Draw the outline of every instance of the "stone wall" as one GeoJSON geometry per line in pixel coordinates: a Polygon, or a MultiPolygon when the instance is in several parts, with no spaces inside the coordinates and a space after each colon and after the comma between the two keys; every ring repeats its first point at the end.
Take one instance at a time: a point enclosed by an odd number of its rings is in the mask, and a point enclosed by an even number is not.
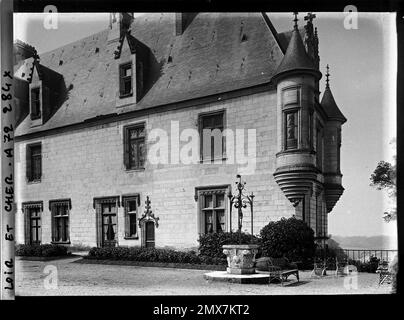
{"type": "MultiPolygon", "coordinates": [[[[259,233],[260,229],[269,221],[293,215],[295,210],[274,181],[273,174],[275,170],[275,156],[277,149],[276,92],[265,92],[169,112],[152,113],[145,117],[87,127],[16,143],[16,191],[18,209],[16,217],[18,243],[24,242],[24,217],[21,204],[26,201],[44,201],[44,210],[42,214],[42,243],[51,242],[51,217],[48,204],[51,199],[70,198],[72,203],[70,214],[70,238],[72,245],[96,246],[96,232],[95,213],[93,202],[93,197],[120,196],[124,194],[139,193],[141,205],[138,213],[143,214],[146,195],[149,195],[153,212],[159,219],[159,226],[156,230],[156,246],[165,247],[187,248],[197,246],[198,232],[198,214],[197,203],[194,198],[195,187],[231,184],[233,193],[235,189],[235,177],[243,165],[231,164],[210,164],[202,163],[187,165],[182,164],[154,165],[147,162],[144,170],[125,170],[123,159],[123,128],[127,125],[145,121],[147,132],[156,127],[170,132],[171,120],[178,120],[180,132],[187,128],[198,129],[198,117],[200,113],[218,110],[225,110],[226,127],[232,129],[256,129],[257,159],[255,173],[242,176],[247,182],[246,189],[255,193],[254,214],[254,233],[259,233]],[[40,142],[42,143],[42,178],[40,183],[27,183],[25,174],[26,170],[26,144],[40,142]]],[[[140,245],[140,240],[124,240],[124,214],[123,207],[118,208],[118,244],[123,246],[140,245]]],[[[250,231],[250,218],[248,210],[243,219],[243,229],[250,231]]],[[[233,213],[233,228],[236,228],[237,218],[233,213]]],[[[245,154],[248,134],[245,133],[245,154]]],[[[151,142],[146,142],[148,149],[151,142]]]]}

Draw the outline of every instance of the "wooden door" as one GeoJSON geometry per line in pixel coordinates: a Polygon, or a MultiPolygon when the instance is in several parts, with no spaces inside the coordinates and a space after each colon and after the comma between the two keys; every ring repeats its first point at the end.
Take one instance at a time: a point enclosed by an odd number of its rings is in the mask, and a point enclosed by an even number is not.
{"type": "Polygon", "coordinates": [[[155,247],[155,227],[154,222],[148,221],[150,222],[146,222],[145,227],[145,246],[151,248],[155,247]]]}

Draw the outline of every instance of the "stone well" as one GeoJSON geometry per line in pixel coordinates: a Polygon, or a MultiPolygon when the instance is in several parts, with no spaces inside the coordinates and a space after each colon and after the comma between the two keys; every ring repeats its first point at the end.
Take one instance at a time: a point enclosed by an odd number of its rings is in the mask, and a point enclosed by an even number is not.
{"type": "Polygon", "coordinates": [[[255,256],[258,251],[259,245],[253,244],[245,244],[241,245],[235,244],[231,244],[229,245],[223,245],[223,252],[227,257],[228,266],[227,269],[227,273],[232,274],[240,275],[249,274],[254,274],[255,272],[254,264],[255,260],[255,256]]]}

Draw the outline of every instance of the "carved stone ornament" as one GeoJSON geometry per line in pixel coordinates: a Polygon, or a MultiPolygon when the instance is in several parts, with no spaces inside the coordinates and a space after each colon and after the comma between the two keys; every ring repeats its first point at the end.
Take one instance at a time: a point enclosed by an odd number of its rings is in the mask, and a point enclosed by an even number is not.
{"type": "Polygon", "coordinates": [[[249,244],[242,245],[223,245],[223,252],[227,257],[228,266],[227,269],[227,273],[234,274],[251,274],[255,273],[254,263],[255,261],[255,256],[258,251],[259,245],[249,244]]]}
{"type": "Polygon", "coordinates": [[[154,216],[153,212],[152,212],[150,204],[151,204],[151,200],[150,202],[149,197],[148,195],[146,198],[145,205],[146,203],[144,214],[140,219],[139,217],[139,226],[141,229],[144,224],[145,226],[145,223],[150,221],[154,222],[155,226],[158,227],[158,222],[159,218],[154,216]]]}

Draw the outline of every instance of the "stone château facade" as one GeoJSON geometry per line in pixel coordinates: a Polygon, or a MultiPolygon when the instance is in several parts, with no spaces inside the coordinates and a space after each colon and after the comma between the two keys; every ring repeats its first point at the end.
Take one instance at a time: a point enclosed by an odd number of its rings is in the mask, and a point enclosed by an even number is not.
{"type": "MultiPolygon", "coordinates": [[[[184,248],[196,247],[199,233],[237,230],[237,218],[234,213],[230,222],[228,194],[234,189],[235,176],[246,166],[229,160],[246,153],[249,146],[246,135],[242,144],[244,150],[222,149],[218,155],[215,148],[213,156],[223,161],[218,164],[204,154],[205,138],[200,137],[198,161],[186,165],[173,155],[172,150],[179,149],[189,141],[181,136],[188,128],[200,133],[204,129],[254,130],[256,145],[255,165],[252,171],[243,175],[248,191],[254,193],[254,233],[259,233],[260,229],[270,221],[294,215],[311,226],[320,242],[327,237],[327,217],[343,192],[340,167],[341,126],[346,120],[334,100],[328,81],[320,102],[319,38],[313,27],[313,15],[308,14],[304,28],[298,28],[296,20],[292,31],[278,33],[265,13],[232,14],[224,13],[188,13],[148,14],[136,17],[129,13],[111,14],[110,24],[106,30],[38,56],[34,47],[19,41],[15,43],[15,65],[17,120],[15,155],[18,243],[55,243],[92,246],[148,246],[184,248]],[[147,158],[156,142],[152,136],[155,129],[168,133],[169,163],[155,163],[147,158]]],[[[244,215],[243,229],[250,231],[251,222],[248,212],[244,215]]]]}

